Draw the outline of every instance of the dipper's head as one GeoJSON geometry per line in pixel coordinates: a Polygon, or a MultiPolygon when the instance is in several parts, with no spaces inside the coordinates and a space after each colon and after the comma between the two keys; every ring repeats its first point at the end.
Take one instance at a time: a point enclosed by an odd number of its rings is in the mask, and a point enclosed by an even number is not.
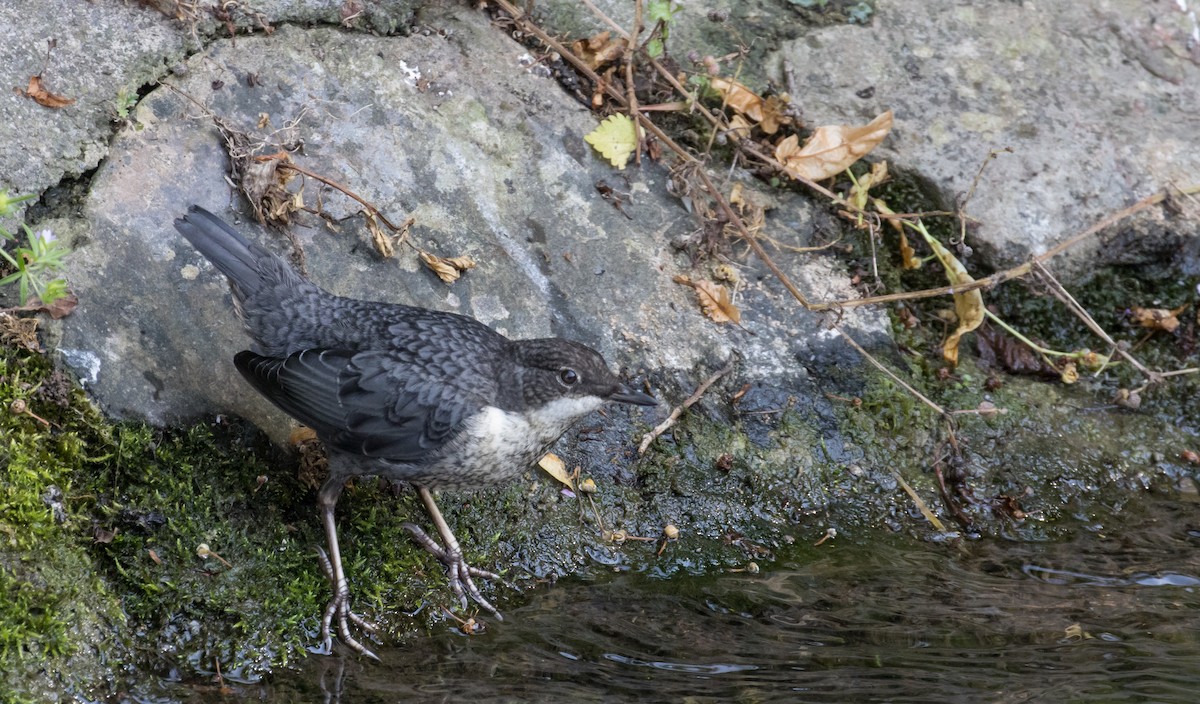
{"type": "Polygon", "coordinates": [[[514,341],[520,399],[525,413],[539,411],[569,424],[609,401],[648,406],[656,405],[656,400],[650,395],[633,390],[616,377],[598,352],[582,344],[558,338],[514,341]]]}

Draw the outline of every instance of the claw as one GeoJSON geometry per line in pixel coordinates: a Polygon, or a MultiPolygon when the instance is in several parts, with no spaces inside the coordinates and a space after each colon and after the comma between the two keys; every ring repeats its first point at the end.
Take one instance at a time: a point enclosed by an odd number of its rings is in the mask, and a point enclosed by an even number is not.
{"type": "Polygon", "coordinates": [[[445,567],[450,588],[460,602],[461,607],[465,610],[468,605],[468,596],[497,619],[503,621],[503,616],[482,594],[471,577],[500,581],[508,586],[513,586],[496,573],[473,567],[466,562],[460,550],[450,550],[436,543],[423,529],[412,523],[405,523],[402,527],[409,531],[415,541],[436,557],[445,567]]]}
{"type": "Polygon", "coordinates": [[[326,575],[333,586],[334,596],[325,609],[322,618],[321,634],[326,652],[332,652],[332,642],[331,627],[336,617],[338,634],[345,645],[354,651],[378,661],[379,657],[351,634],[349,624],[352,623],[364,632],[373,633],[377,630],[377,626],[354,613],[350,608],[350,598],[348,584],[344,578],[339,580],[333,564],[325,550],[317,547],[318,558],[326,575]]]}
{"type": "Polygon", "coordinates": [[[430,491],[421,485],[416,488],[442,540],[440,545],[418,526],[412,523],[406,523],[402,526],[409,531],[415,541],[436,557],[445,566],[450,587],[464,609],[468,606],[468,596],[501,622],[504,618],[495,607],[481,594],[472,577],[499,581],[515,590],[517,587],[506,581],[498,574],[470,566],[465,560],[457,541],[437,506],[430,491]]]}

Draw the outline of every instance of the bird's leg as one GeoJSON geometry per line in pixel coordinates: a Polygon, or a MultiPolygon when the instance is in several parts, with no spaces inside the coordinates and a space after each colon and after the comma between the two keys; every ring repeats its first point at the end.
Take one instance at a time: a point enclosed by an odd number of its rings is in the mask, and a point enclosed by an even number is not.
{"type": "Polygon", "coordinates": [[[318,557],[332,586],[334,595],[323,613],[321,632],[325,649],[332,652],[331,624],[336,616],[338,627],[338,632],[344,643],[354,651],[378,660],[377,656],[351,635],[349,626],[351,622],[365,631],[372,632],[377,628],[351,611],[348,582],[344,574],[340,553],[335,520],[335,507],[344,483],[344,479],[331,477],[321,488],[318,494],[318,503],[329,549],[329,553],[318,547],[318,557]]]}
{"type": "Polygon", "coordinates": [[[495,580],[503,580],[498,574],[472,567],[466,563],[460,546],[437,506],[430,490],[418,485],[417,490],[442,540],[442,545],[439,545],[418,526],[412,523],[405,523],[404,527],[411,533],[416,541],[435,556],[445,565],[450,586],[455,595],[459,598],[462,608],[466,608],[468,595],[499,620],[503,620],[502,614],[480,593],[471,576],[495,580]]]}

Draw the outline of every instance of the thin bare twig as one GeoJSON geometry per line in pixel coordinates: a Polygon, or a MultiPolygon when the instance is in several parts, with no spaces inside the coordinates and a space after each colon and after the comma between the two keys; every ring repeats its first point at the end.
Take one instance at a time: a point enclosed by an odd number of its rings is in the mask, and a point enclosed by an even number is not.
{"type": "MultiPolygon", "coordinates": [[[[623,38],[629,40],[630,36],[625,29],[609,17],[589,0],[581,0],[582,4],[585,6],[602,21],[607,24],[623,38]]],[[[512,7],[509,3],[501,1],[497,3],[505,8],[515,18],[518,16],[508,7],[512,7]]]]}
{"type": "Polygon", "coordinates": [[[277,168],[289,169],[325,184],[343,193],[359,203],[370,213],[376,217],[394,232],[399,232],[402,228],[395,225],[386,218],[379,209],[342,184],[290,162],[283,161],[279,164],[277,168]]]}
{"type": "Polygon", "coordinates": [[[892,379],[899,385],[947,420],[953,429],[952,416],[939,405],[926,397],[877,360],[846,332],[835,324],[832,329],[836,332],[853,348],[869,362],[892,379]]]}
{"type": "MultiPolygon", "coordinates": [[[[1130,216],[1164,201],[1167,195],[1164,191],[1146,197],[1126,208],[1111,214],[1086,229],[1027,262],[1004,271],[964,284],[857,299],[851,299],[815,304],[810,309],[820,311],[934,297],[993,287],[1001,283],[1026,276],[1032,270],[1034,262],[1046,262],[1101,231],[1130,216]]],[[[1183,191],[1190,194],[1200,192],[1200,186],[1193,186],[1183,191]]]]}
{"type": "Polygon", "coordinates": [[[990,163],[998,157],[1000,153],[1013,153],[1012,147],[1004,147],[1000,149],[991,149],[979,168],[966,195],[957,206],[957,212],[960,222],[960,235],[958,244],[966,244],[966,237],[967,219],[964,212],[965,208],[972,198],[985,170],[990,163]]]}
{"type": "MultiPolygon", "coordinates": [[[[627,99],[630,116],[636,121],[639,112],[633,75],[633,55],[637,48],[637,41],[642,27],[643,5],[642,0],[635,0],[635,16],[633,29],[626,44],[626,50],[624,55],[627,99]]],[[[635,164],[641,166],[641,149],[637,147],[634,151],[635,164]]]]}
{"type": "Polygon", "coordinates": [[[664,432],[674,425],[685,410],[697,402],[712,384],[730,372],[734,366],[732,359],[728,365],[704,381],[689,398],[680,405],[674,408],[668,418],[648,433],[644,435],[638,450],[639,456],[644,454],[652,442],[664,432]]]}
{"type": "Polygon", "coordinates": [[[1033,261],[1034,270],[1050,288],[1052,293],[1070,310],[1086,324],[1090,330],[1145,376],[1151,384],[1161,383],[1162,377],[1160,373],[1147,368],[1115,341],[1107,333],[1058,281],[1050,271],[1039,261],[1033,261]]]}

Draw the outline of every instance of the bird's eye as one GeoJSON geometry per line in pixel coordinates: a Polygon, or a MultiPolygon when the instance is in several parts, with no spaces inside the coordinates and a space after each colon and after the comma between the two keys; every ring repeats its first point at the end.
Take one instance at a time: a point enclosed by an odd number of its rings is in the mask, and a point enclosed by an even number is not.
{"type": "Polygon", "coordinates": [[[566,386],[572,386],[579,382],[579,376],[577,372],[570,368],[564,368],[559,371],[558,378],[561,383],[566,386]]]}

